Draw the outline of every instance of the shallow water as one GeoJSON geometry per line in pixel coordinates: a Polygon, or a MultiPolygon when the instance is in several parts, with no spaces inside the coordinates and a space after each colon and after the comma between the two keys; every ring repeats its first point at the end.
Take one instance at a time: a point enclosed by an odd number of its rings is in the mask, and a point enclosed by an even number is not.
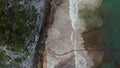
{"type": "Polygon", "coordinates": [[[99,10],[100,14],[104,17],[104,25],[105,35],[106,43],[107,45],[106,44],[105,54],[103,60],[102,67],[100,68],[120,68],[120,35],[119,37],[120,33],[120,0],[103,0],[103,3],[100,9],[99,10]]]}

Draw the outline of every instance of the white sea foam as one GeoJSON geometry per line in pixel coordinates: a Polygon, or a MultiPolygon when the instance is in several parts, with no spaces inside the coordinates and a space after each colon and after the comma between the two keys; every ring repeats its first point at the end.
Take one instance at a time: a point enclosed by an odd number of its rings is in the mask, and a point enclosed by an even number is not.
{"type": "MultiPolygon", "coordinates": [[[[86,27],[91,24],[95,25],[96,27],[96,24],[99,25],[99,23],[96,23],[96,21],[100,21],[100,23],[101,25],[101,21],[100,20],[94,17],[95,16],[93,12],[101,5],[102,1],[103,0],[70,0],[69,3],[70,3],[70,7],[68,8],[70,8],[69,12],[71,21],[73,22],[71,23],[74,30],[71,36],[71,39],[73,43],[74,47],[75,50],[77,50],[79,45],[80,46],[82,47],[82,45],[83,41],[84,42],[82,38],[81,40],[82,36],[79,34],[86,30],[86,27]],[[86,17],[88,18],[88,20],[84,18],[86,17]],[[91,17],[87,17],[88,15],[91,17]],[[78,41],[80,42],[75,42],[78,41]]],[[[89,60],[85,60],[87,59],[78,52],[79,51],[74,51],[75,58],[75,62],[76,68],[91,68],[92,65],[93,67],[93,62],[90,63],[86,61],[90,61],[89,60]],[[81,60],[83,64],[80,64],[81,60]],[[88,65],[90,66],[87,66],[88,65]]]]}
{"type": "Polygon", "coordinates": [[[86,24],[86,22],[84,18],[84,16],[85,16],[89,15],[87,14],[93,12],[95,10],[101,5],[102,1],[103,0],[70,0],[70,11],[69,12],[71,21],[73,22],[71,23],[74,30],[77,31],[84,31],[86,26],[85,22],[86,24]]]}

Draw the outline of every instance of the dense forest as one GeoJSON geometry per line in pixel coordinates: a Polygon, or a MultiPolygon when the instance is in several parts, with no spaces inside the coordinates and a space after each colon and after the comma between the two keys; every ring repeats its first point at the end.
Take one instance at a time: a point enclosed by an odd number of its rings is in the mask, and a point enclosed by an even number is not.
{"type": "Polygon", "coordinates": [[[30,53],[30,48],[27,47],[32,46],[33,41],[34,43],[34,38],[33,38],[35,34],[36,30],[35,31],[36,18],[37,16],[36,11],[37,11],[34,5],[31,5],[30,1],[24,0],[26,1],[22,0],[0,0],[0,49],[1,47],[0,52],[0,57],[1,55],[0,62],[0,68],[3,67],[1,68],[11,67],[12,65],[12,68],[15,66],[15,67],[18,66],[19,63],[23,61],[21,60],[25,60],[30,53]]]}

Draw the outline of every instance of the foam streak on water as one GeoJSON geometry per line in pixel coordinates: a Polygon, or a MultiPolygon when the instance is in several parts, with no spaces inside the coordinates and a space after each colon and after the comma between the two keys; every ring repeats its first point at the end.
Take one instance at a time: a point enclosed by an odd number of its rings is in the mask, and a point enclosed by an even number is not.
{"type": "MultiPolygon", "coordinates": [[[[82,48],[84,45],[81,44],[84,42],[84,41],[81,35],[81,33],[85,31],[87,26],[89,26],[89,25],[91,22],[87,21],[85,20],[87,19],[83,19],[90,14],[88,13],[92,13],[93,12],[101,5],[102,1],[103,0],[70,0],[69,4],[70,2],[70,11],[69,9],[70,18],[72,22],[73,23],[71,23],[74,30],[71,36],[71,40],[72,40],[74,48],[75,52],[74,50],[75,60],[75,64],[76,68],[91,68],[93,66],[93,62],[90,63],[86,62],[91,60],[86,60],[86,59],[80,52],[76,51],[78,48],[78,46],[82,48]]],[[[92,22],[92,23],[92,24],[96,24],[94,20],[95,17],[91,18],[90,18],[92,22]]]]}

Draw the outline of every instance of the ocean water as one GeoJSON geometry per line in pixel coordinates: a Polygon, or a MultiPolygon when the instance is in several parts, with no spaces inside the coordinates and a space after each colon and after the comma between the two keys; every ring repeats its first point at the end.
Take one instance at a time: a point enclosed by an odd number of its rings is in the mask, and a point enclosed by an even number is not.
{"type": "Polygon", "coordinates": [[[98,11],[103,18],[104,24],[104,28],[106,43],[105,52],[102,64],[100,67],[101,68],[120,68],[120,0],[103,0],[103,4],[102,5],[98,10],[98,11]]]}

